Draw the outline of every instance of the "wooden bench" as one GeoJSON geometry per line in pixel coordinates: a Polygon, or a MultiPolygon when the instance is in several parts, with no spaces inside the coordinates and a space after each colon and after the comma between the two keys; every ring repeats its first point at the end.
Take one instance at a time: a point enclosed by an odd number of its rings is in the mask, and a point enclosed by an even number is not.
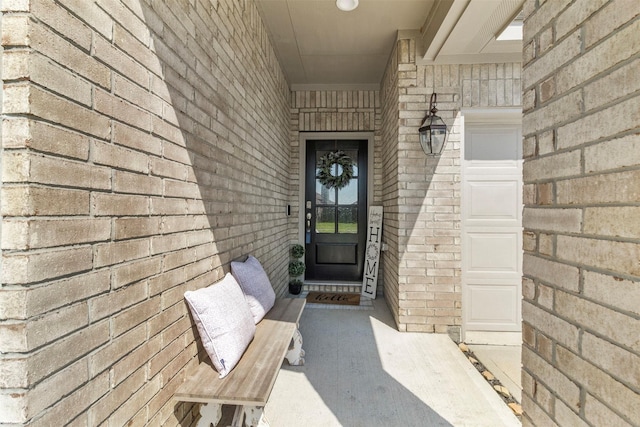
{"type": "Polygon", "coordinates": [[[263,410],[268,399],[284,359],[286,358],[290,365],[304,365],[304,351],[302,347],[302,338],[298,329],[298,323],[305,305],[305,298],[276,299],[274,306],[256,326],[256,332],[253,340],[234,369],[224,378],[220,379],[209,359],[199,365],[197,369],[186,378],[174,395],[177,401],[205,403],[200,408],[201,418],[196,426],[205,427],[216,426],[222,416],[222,404],[236,405],[232,426],[243,426],[243,421],[249,426],[268,426],[263,410]]]}

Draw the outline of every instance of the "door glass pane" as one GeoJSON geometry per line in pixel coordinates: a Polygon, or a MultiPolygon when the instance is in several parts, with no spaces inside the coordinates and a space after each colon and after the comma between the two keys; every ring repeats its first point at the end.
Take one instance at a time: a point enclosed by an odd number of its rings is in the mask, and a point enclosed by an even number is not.
{"type": "Polygon", "coordinates": [[[335,189],[328,189],[325,185],[321,184],[319,180],[316,180],[316,204],[320,205],[324,205],[328,204],[332,205],[336,203],[335,189]]]}
{"type": "Polygon", "coordinates": [[[341,205],[353,205],[357,204],[358,200],[358,178],[352,178],[347,185],[338,191],[338,203],[341,205]]]}
{"type": "Polygon", "coordinates": [[[318,207],[316,210],[316,232],[324,234],[331,233],[331,234],[335,233],[336,228],[335,225],[336,208],[332,207],[318,207]]]}
{"type": "Polygon", "coordinates": [[[521,154],[520,149],[521,145],[521,140],[517,129],[494,130],[480,129],[477,130],[473,129],[465,135],[465,160],[491,161],[498,160],[521,160],[521,154]]]}
{"type": "Polygon", "coordinates": [[[342,206],[338,208],[338,233],[343,234],[355,234],[358,232],[357,213],[357,206],[342,206]]]}

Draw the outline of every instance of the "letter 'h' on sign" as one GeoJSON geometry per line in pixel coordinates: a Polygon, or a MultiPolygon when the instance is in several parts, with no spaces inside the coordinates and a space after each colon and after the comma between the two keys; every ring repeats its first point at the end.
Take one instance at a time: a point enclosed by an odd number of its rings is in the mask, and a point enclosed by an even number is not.
{"type": "Polygon", "coordinates": [[[382,230],[383,206],[370,206],[369,212],[365,257],[363,280],[361,295],[375,300],[377,288],[377,280],[379,265],[380,250],[382,243],[382,230]]]}

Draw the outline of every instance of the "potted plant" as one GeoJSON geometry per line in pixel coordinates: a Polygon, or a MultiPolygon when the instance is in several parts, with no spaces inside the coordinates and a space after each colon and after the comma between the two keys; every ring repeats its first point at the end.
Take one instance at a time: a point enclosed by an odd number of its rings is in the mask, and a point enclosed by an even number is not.
{"type": "Polygon", "coordinates": [[[294,244],[291,248],[290,253],[293,260],[289,264],[289,274],[291,278],[289,282],[289,292],[294,295],[300,294],[303,284],[302,280],[298,277],[302,276],[305,270],[305,265],[303,261],[299,260],[304,254],[304,247],[299,244],[294,244]]]}

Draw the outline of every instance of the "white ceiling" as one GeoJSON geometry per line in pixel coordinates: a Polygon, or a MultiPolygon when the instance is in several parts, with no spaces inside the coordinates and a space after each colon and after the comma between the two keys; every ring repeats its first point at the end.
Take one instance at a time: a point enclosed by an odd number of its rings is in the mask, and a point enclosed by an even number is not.
{"type": "Polygon", "coordinates": [[[258,7],[268,30],[276,52],[292,89],[378,89],[399,30],[415,31],[419,42],[419,63],[455,63],[519,61],[521,57],[521,42],[496,42],[495,38],[520,10],[524,0],[361,0],[358,8],[351,12],[340,11],[335,5],[335,0],[257,0],[258,7]]]}

